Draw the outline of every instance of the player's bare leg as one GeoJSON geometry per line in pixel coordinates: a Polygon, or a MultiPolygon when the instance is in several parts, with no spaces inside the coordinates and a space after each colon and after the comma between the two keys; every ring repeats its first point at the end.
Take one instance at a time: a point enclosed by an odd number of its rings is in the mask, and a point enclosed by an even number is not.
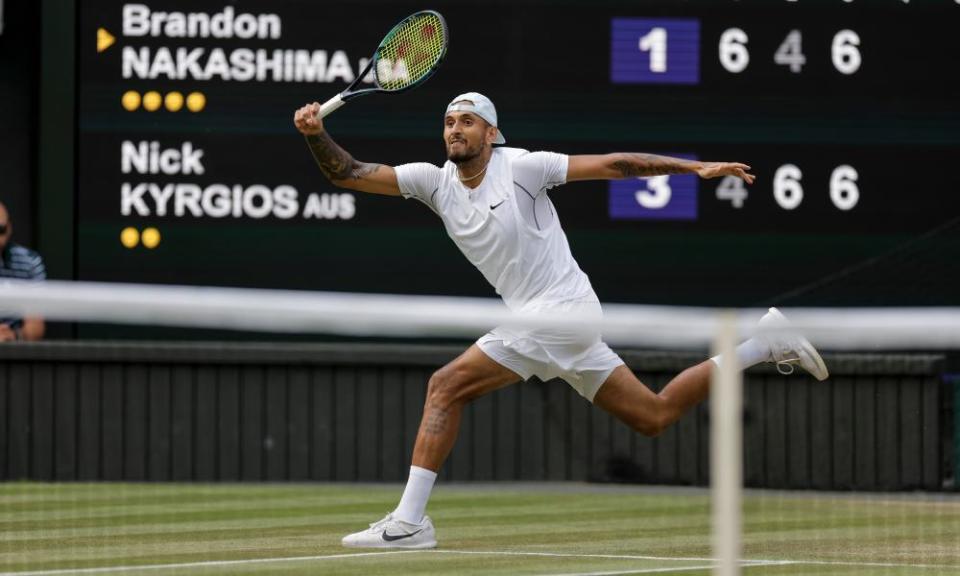
{"type": "MultiPolygon", "coordinates": [[[[685,413],[708,396],[713,368],[723,360],[717,357],[687,369],[674,378],[659,393],[655,393],[641,383],[629,368],[623,365],[614,370],[595,395],[593,402],[639,432],[649,436],[657,436],[685,413]]],[[[790,329],[789,323],[776,308],[772,308],[760,321],[761,327],[778,330],[767,335],[750,339],[738,346],[736,353],[739,365],[745,369],[762,362],[775,362],[783,373],[790,374],[796,364],[821,381],[828,377],[828,371],[819,354],[807,339],[790,329]]]]}
{"type": "Polygon", "coordinates": [[[614,370],[598,391],[593,400],[594,405],[607,411],[642,434],[649,436],[659,435],[664,429],[677,420],[689,409],[705,399],[709,393],[711,373],[715,364],[708,360],[684,371],[673,379],[659,394],[653,392],[638,379],[628,367],[622,365],[614,370]]]}
{"type": "Polygon", "coordinates": [[[463,407],[469,402],[488,393],[521,380],[520,376],[491,359],[477,346],[473,345],[460,356],[433,374],[428,383],[427,395],[422,418],[413,453],[412,465],[437,472],[450,453],[458,434],[463,407]]]}
{"type": "Polygon", "coordinates": [[[433,374],[429,381],[423,414],[414,449],[409,480],[397,509],[366,530],[344,537],[343,544],[348,547],[405,548],[431,548],[437,545],[432,521],[423,514],[437,473],[452,449],[458,435],[463,407],[469,402],[485,394],[519,381],[520,376],[489,358],[477,345],[473,345],[457,358],[433,374]]]}

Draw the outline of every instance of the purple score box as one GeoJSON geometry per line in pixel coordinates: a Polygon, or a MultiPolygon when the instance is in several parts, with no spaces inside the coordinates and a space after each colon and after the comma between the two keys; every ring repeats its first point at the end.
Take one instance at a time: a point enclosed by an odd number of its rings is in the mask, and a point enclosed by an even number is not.
{"type": "MultiPolygon", "coordinates": [[[[609,215],[612,220],[696,220],[698,216],[698,177],[694,174],[681,174],[648,178],[632,178],[621,180],[610,180],[609,185],[609,215]]],[[[689,159],[697,159],[691,154],[670,154],[671,156],[689,159]]]]}
{"type": "Polygon", "coordinates": [[[700,23],[698,19],[676,18],[613,18],[611,22],[611,83],[699,84],[700,34],[700,23]],[[641,39],[647,37],[645,51],[640,48],[641,39]]]}

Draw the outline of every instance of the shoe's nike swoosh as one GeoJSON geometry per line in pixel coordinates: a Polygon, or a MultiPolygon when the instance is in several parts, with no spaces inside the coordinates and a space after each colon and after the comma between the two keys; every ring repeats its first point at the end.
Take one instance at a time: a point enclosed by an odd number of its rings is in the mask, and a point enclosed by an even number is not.
{"type": "Polygon", "coordinates": [[[490,206],[490,210],[494,210],[495,209],[505,202],[505,200],[500,201],[502,202],[490,206]]]}
{"type": "Polygon", "coordinates": [[[385,530],[382,534],[382,539],[385,541],[390,542],[399,540],[411,537],[421,532],[422,529],[415,532],[409,534],[395,535],[390,535],[385,530]]]}

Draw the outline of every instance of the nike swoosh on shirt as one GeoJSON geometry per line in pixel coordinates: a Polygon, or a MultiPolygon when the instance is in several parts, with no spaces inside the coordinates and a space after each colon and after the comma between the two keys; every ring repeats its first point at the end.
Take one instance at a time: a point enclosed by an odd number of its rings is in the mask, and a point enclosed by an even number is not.
{"type": "Polygon", "coordinates": [[[495,209],[505,202],[505,200],[501,200],[501,202],[490,206],[490,210],[494,210],[495,209]]]}
{"type": "Polygon", "coordinates": [[[382,534],[382,539],[385,541],[390,542],[407,538],[414,536],[422,531],[422,529],[415,532],[409,534],[395,535],[390,535],[385,530],[382,534]]]}

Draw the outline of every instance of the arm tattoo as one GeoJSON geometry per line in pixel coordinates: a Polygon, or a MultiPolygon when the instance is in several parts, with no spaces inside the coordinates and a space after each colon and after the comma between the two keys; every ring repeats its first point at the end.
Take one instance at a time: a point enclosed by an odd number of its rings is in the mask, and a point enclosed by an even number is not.
{"type": "Polygon", "coordinates": [[[376,172],[381,168],[382,164],[357,162],[355,160],[353,169],[350,176],[355,179],[361,179],[376,172]]]}
{"type": "Polygon", "coordinates": [[[624,177],[644,177],[673,174],[688,173],[695,170],[695,163],[688,160],[641,153],[626,153],[621,155],[621,159],[613,162],[612,167],[624,177]]]}
{"type": "Polygon", "coordinates": [[[330,180],[361,179],[376,172],[382,165],[378,164],[358,162],[347,152],[337,144],[332,139],[326,132],[315,135],[307,135],[306,140],[313,156],[323,174],[330,180]]]}

